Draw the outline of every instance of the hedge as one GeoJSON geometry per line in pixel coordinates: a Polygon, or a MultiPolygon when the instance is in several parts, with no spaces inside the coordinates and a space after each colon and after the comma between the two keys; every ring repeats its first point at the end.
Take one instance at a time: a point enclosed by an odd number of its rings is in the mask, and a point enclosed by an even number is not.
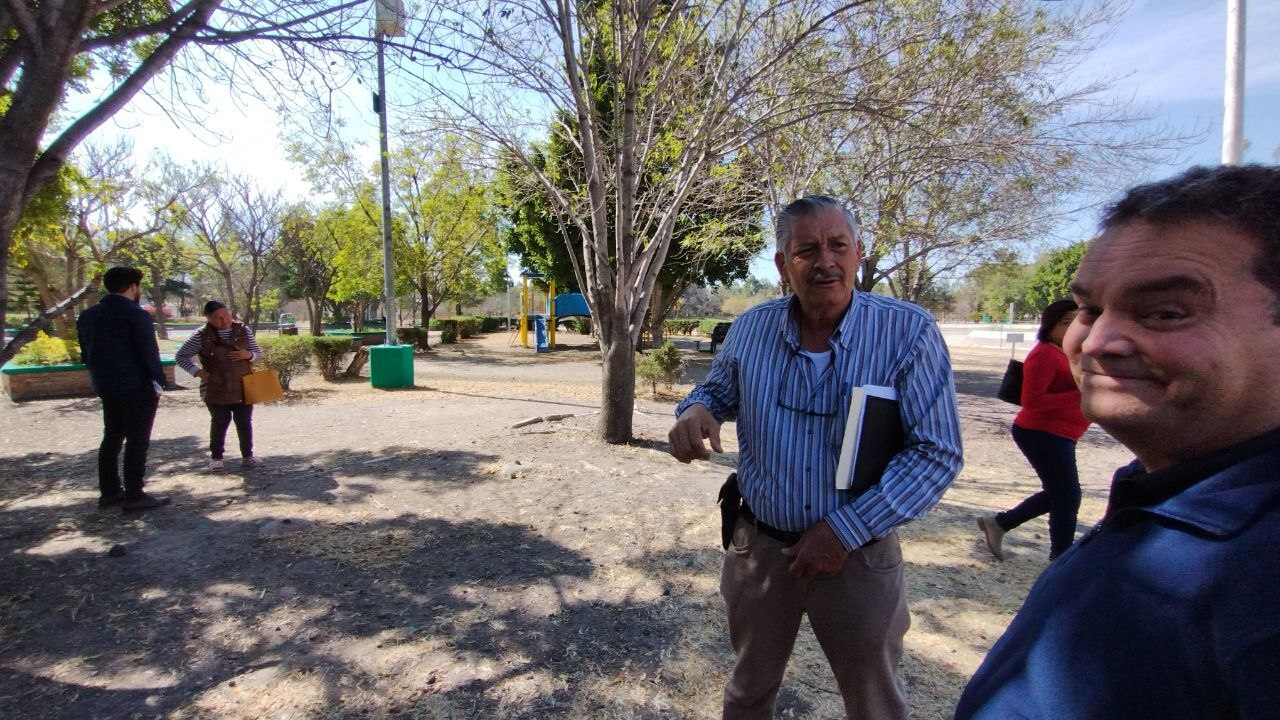
{"type": "Polygon", "coordinates": [[[341,364],[346,355],[352,351],[353,342],[351,337],[327,336],[311,337],[312,347],[317,366],[323,378],[327,381],[336,381],[341,375],[341,364]]]}
{"type": "Polygon", "coordinates": [[[663,321],[663,328],[665,333],[675,335],[673,334],[690,335],[699,325],[698,319],[668,319],[663,321]]]}
{"type": "Polygon", "coordinates": [[[260,365],[268,369],[273,369],[278,372],[282,389],[289,390],[291,381],[296,376],[309,367],[313,350],[313,338],[309,336],[269,336],[256,338],[262,352],[260,365]]]}
{"type": "Polygon", "coordinates": [[[440,334],[440,342],[443,344],[449,344],[456,343],[458,339],[458,323],[456,319],[451,318],[449,319],[442,319],[438,321],[434,321],[434,326],[439,328],[440,334]]]}
{"type": "Polygon", "coordinates": [[[429,349],[429,329],[420,327],[403,327],[397,329],[397,334],[399,341],[405,344],[413,345],[416,349],[425,351],[429,349]]]}

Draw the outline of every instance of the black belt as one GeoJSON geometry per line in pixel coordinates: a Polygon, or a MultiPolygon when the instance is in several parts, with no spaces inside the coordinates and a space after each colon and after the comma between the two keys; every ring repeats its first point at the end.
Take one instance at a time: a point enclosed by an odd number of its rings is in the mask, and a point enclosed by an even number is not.
{"type": "Polygon", "coordinates": [[[788,546],[793,545],[802,537],[803,533],[799,532],[786,531],[778,529],[759,521],[744,500],[741,507],[741,515],[747,522],[756,526],[758,531],[788,546]]]}
{"type": "MultiPolygon", "coordinates": [[[[802,532],[787,531],[776,528],[758,520],[744,499],[740,509],[741,517],[749,523],[755,525],[758,531],[788,546],[794,545],[803,536],[802,532]]],[[[860,547],[867,547],[879,542],[879,538],[875,538],[865,543],[860,547]]]]}

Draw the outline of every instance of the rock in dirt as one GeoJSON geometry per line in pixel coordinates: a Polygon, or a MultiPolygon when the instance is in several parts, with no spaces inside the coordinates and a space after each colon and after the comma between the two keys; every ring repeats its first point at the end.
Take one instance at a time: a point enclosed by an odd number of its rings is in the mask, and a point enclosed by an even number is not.
{"type": "Polygon", "coordinates": [[[260,527],[259,534],[262,536],[272,537],[284,535],[300,531],[313,524],[312,521],[299,518],[281,518],[283,519],[271,520],[265,523],[260,527]]]}
{"type": "Polygon", "coordinates": [[[127,553],[126,545],[120,544],[115,544],[108,550],[107,555],[110,557],[124,557],[127,553]]]}
{"type": "Polygon", "coordinates": [[[508,463],[503,466],[501,470],[502,477],[512,479],[522,477],[528,472],[528,467],[523,466],[521,462],[517,460],[508,463]]]}

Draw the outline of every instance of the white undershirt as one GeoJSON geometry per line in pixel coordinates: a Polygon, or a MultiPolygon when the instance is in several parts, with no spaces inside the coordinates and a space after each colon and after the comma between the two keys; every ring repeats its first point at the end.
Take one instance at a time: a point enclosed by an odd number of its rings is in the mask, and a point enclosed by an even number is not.
{"type": "Polygon", "coordinates": [[[814,377],[820,378],[832,362],[833,353],[829,350],[821,352],[813,352],[802,349],[800,352],[812,360],[815,366],[814,377]]]}

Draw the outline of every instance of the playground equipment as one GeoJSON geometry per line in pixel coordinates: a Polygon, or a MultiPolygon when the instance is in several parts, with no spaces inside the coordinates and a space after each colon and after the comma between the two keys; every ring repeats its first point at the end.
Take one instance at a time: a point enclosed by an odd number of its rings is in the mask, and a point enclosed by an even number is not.
{"type": "Polygon", "coordinates": [[[555,295],[555,280],[547,280],[548,289],[545,298],[545,312],[540,314],[531,314],[532,307],[529,281],[544,278],[542,274],[525,270],[521,275],[521,299],[519,332],[521,346],[529,347],[529,331],[532,320],[535,338],[535,348],[537,352],[547,352],[555,348],[555,335],[558,318],[573,317],[590,317],[591,313],[583,295],[579,293],[566,293],[555,295]]]}

